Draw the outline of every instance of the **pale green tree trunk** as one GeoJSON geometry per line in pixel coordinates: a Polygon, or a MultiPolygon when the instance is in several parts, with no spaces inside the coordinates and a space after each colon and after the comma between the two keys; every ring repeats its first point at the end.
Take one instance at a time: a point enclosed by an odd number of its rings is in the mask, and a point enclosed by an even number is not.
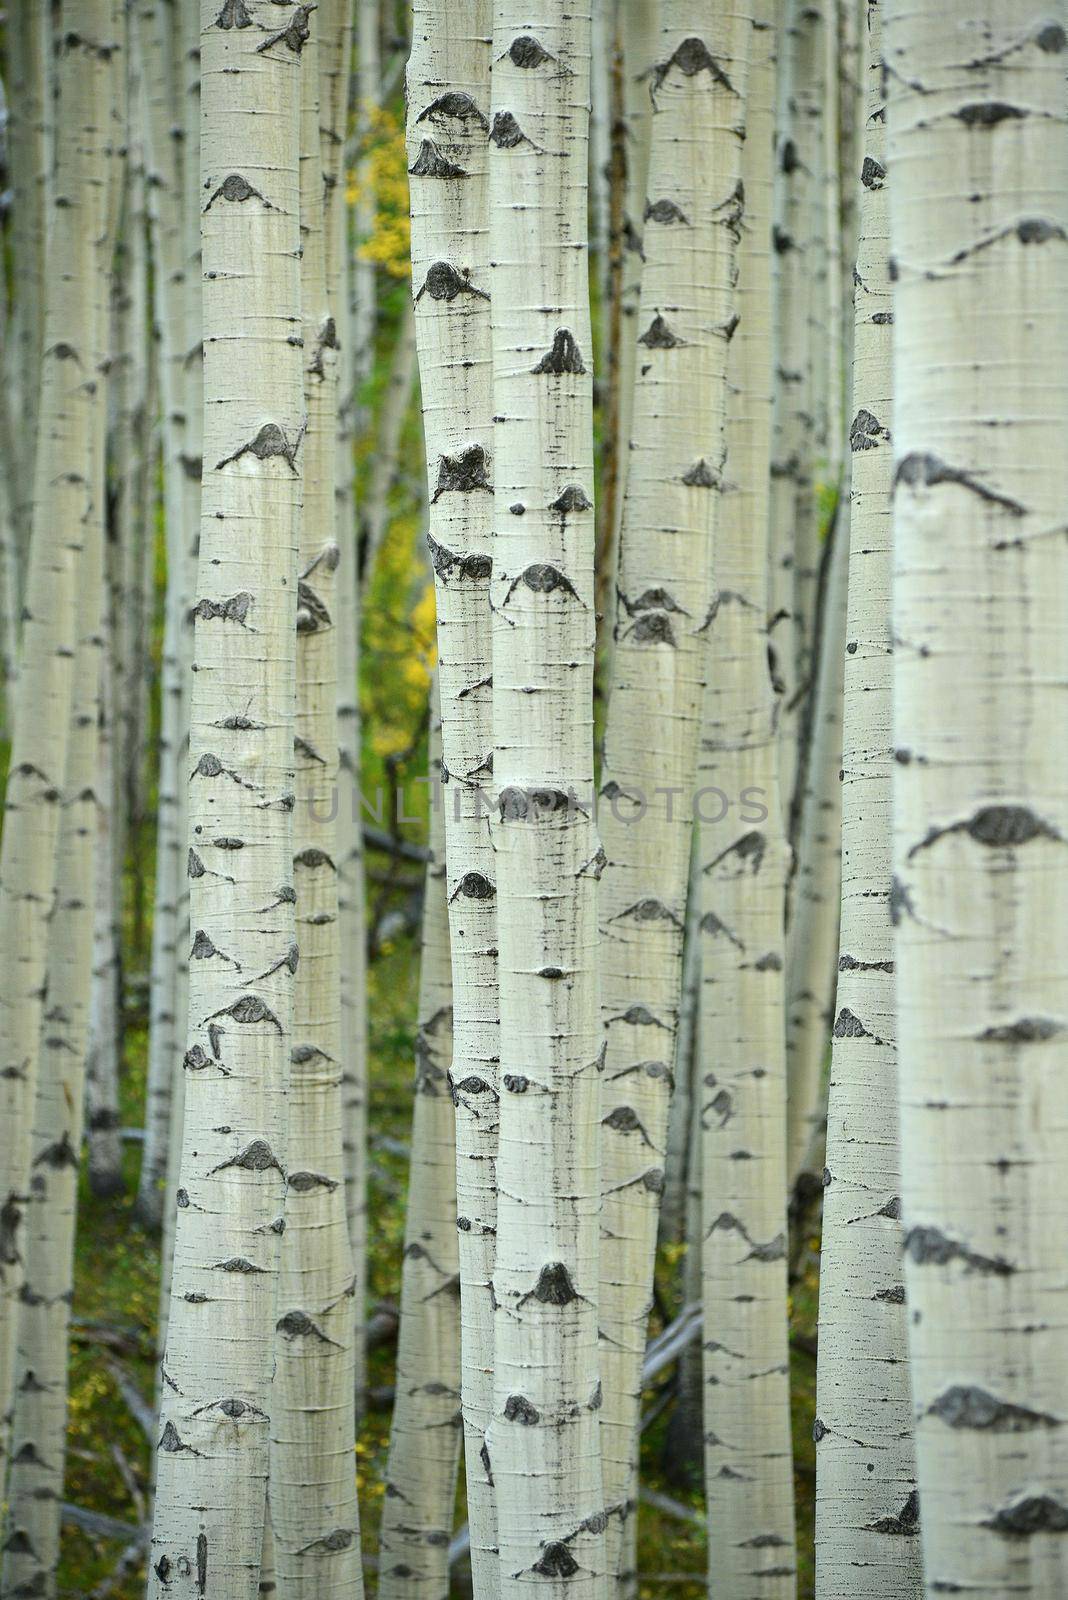
{"type": "Polygon", "coordinates": [[[526,1594],[533,1583],[578,1600],[605,1594],[605,1523],[599,1439],[602,1392],[598,1364],[600,1032],[597,960],[597,881],[604,858],[593,820],[592,686],[595,639],[591,335],[586,258],[590,9],[506,2],[495,9],[490,127],[490,311],[493,334],[493,807],[501,1022],[493,1411],[486,1447],[496,1491],[499,1555],[496,1595],[526,1594]]]}
{"type": "MultiPolygon", "coordinates": [[[[164,1360],[149,1594],[155,1600],[194,1600],[212,1586],[229,1600],[256,1595],[262,1553],[279,1258],[287,1173],[285,1112],[297,946],[293,858],[295,642],[304,416],[301,350],[292,333],[300,323],[299,151],[301,50],[307,18],[303,9],[203,2],[201,183],[205,340],[204,489],[196,602],[196,672],[193,682],[189,777],[192,938],[184,1132],[179,1179],[171,1309],[164,1360]]],[[[277,1333],[312,1346],[326,1337],[307,1311],[286,1312],[277,1333]]]]}
{"type": "Polygon", "coordinates": [[[600,889],[601,1008],[607,1046],[602,1103],[601,1373],[604,1387],[602,1422],[609,1572],[619,1573],[621,1530],[636,1510],[637,1428],[673,1074],[690,861],[692,803],[714,603],[713,550],[723,466],[728,352],[736,327],[734,282],[744,206],[741,172],[752,23],[746,9],[729,7],[711,29],[702,10],[683,0],[661,0],[659,29],[646,73],[653,103],[633,411],[617,575],[612,684],[601,778],[599,821],[606,858],[600,889]]]}
{"type": "Polygon", "coordinates": [[[305,408],[303,498],[297,603],[296,801],[293,830],[296,918],[301,957],[296,972],[287,1128],[287,1185],[278,1295],[278,1334],[272,1390],[270,1512],[278,1584],[290,1600],[354,1600],[363,1590],[354,1466],[356,1321],[344,1191],[338,908],[335,825],[338,777],[336,578],[340,558],[335,537],[336,329],[327,304],[320,111],[320,49],[339,47],[336,35],[320,40],[321,12],[312,17],[301,55],[301,277],[305,408]],[[295,1336],[291,1329],[295,1320],[313,1322],[317,1337],[295,1336]]]}
{"type": "Polygon", "coordinates": [[[18,1303],[26,1269],[25,1210],[30,1189],[33,1122],[47,966],[50,914],[57,881],[56,850],[65,777],[79,619],[76,604],[83,523],[92,497],[95,388],[92,363],[100,338],[95,322],[106,293],[106,271],[94,246],[107,229],[106,149],[112,82],[110,66],[98,43],[111,47],[112,10],[106,0],[70,0],[65,38],[58,65],[61,116],[54,200],[48,222],[49,252],[68,268],[47,278],[39,420],[40,438],[33,492],[33,517],[23,621],[21,672],[14,695],[15,731],[7,783],[0,869],[0,945],[8,954],[0,995],[0,1327],[0,1446],[5,1445],[12,1392],[18,1303]]]}
{"type": "Polygon", "coordinates": [[[443,791],[437,781],[441,755],[441,729],[434,688],[428,753],[431,778],[430,853],[425,879],[410,1174],[402,1278],[396,1385],[379,1550],[379,1594],[383,1600],[428,1600],[449,1594],[448,1561],[462,1425],[460,1397],[459,1261],[457,1245],[455,1120],[450,1090],[453,1014],[444,838],[443,791]]]}
{"type": "Polygon", "coordinates": [[[1064,596],[1068,572],[1068,460],[1063,445],[1068,415],[1068,136],[1065,117],[1066,6],[955,0],[936,7],[889,0],[885,20],[891,255],[894,265],[894,875],[905,1273],[926,1594],[1060,1595],[1068,1585],[1068,1440],[1065,1426],[1067,1233],[1063,1225],[1063,1184],[1068,1155],[1068,1091],[1063,1052],[1068,976],[1058,948],[1068,915],[1068,749],[1063,730],[1062,687],[1068,673],[1064,596]]]}
{"type": "Polygon", "coordinates": [[[486,0],[467,0],[461,5],[429,0],[415,12],[409,69],[408,165],[412,211],[413,284],[429,491],[429,545],[437,599],[445,850],[453,980],[453,1026],[450,1089],[456,1112],[456,1197],[461,1295],[462,1408],[473,1580],[479,1600],[497,1593],[497,1537],[494,1485],[484,1442],[492,1411],[494,1354],[493,1279],[496,1209],[497,1108],[499,1089],[496,869],[481,792],[492,784],[493,719],[490,592],[493,491],[493,451],[487,190],[491,12],[486,0]]]}
{"type": "Polygon", "coordinates": [[[779,753],[767,653],[769,471],[773,374],[770,325],[772,173],[776,38],[769,4],[755,7],[748,123],[742,170],[747,209],[741,245],[737,304],[740,321],[730,351],[725,493],[716,548],[717,605],[711,628],[709,686],[696,801],[701,875],[701,983],[700,1052],[693,1085],[700,1137],[705,1477],[708,1523],[709,1594],[720,1600],[747,1600],[754,1592],[789,1600],[796,1588],[787,1354],[783,898],[786,855],[778,797],[779,753]]]}
{"type": "Polygon", "coordinates": [[[880,4],[867,0],[865,38],[866,93],[863,147],[857,162],[860,234],[856,271],[849,584],[845,655],[842,818],[842,900],[837,992],[826,1143],[820,1285],[816,1547],[818,1600],[911,1600],[923,1591],[902,1268],[892,927],[890,918],[892,734],[891,542],[892,290],[889,275],[888,216],[880,4]]]}

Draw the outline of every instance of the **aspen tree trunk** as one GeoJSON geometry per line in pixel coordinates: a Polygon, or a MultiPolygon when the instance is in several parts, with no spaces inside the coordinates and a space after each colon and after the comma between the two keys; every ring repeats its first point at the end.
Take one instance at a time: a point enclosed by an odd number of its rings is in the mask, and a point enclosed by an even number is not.
{"type": "Polygon", "coordinates": [[[105,281],[95,245],[107,226],[105,143],[112,82],[109,62],[111,10],[107,0],[71,0],[58,65],[61,112],[54,202],[49,219],[49,253],[68,268],[47,278],[39,424],[42,448],[37,452],[20,674],[14,694],[15,729],[6,792],[0,871],[0,946],[9,956],[0,987],[0,1170],[3,1186],[0,1221],[0,1448],[5,1446],[12,1391],[17,1311],[26,1265],[25,1213],[31,1176],[33,1115],[47,969],[49,917],[56,885],[56,851],[65,773],[78,625],[76,598],[83,522],[91,496],[94,392],[92,365],[97,339],[95,317],[105,281]]]}
{"type": "Polygon", "coordinates": [[[831,531],[823,598],[818,675],[813,696],[812,719],[799,804],[797,866],[787,948],[786,1008],[788,1092],[787,1163],[791,1186],[803,1170],[819,1171],[825,1108],[825,1064],[833,1017],[835,956],[838,946],[841,858],[841,793],[843,672],[849,539],[842,508],[831,531]]]}
{"type": "Polygon", "coordinates": [[[397,471],[404,425],[412,395],[413,380],[416,374],[416,344],[413,307],[406,301],[396,340],[382,408],[375,453],[365,500],[360,519],[361,574],[364,587],[370,583],[389,522],[389,497],[397,471]]]}
{"type": "Polygon", "coordinates": [[[121,860],[114,776],[114,678],[111,654],[114,632],[106,598],[99,611],[97,650],[100,658],[94,710],[96,733],[93,785],[96,798],[92,837],[85,842],[92,853],[91,897],[93,901],[90,1020],[85,1075],[88,1174],[91,1191],[99,1197],[112,1197],[124,1191],[119,1103],[119,1078],[121,1047],[120,991],[121,967],[117,885],[121,890],[121,860]]]}
{"type": "Polygon", "coordinates": [[[596,261],[596,273],[602,308],[606,300],[606,276],[609,229],[609,204],[608,181],[611,134],[611,74],[615,43],[617,0],[591,0],[591,103],[589,157],[589,213],[590,247],[596,261]]]}
{"type": "Polygon", "coordinates": [[[487,188],[490,117],[491,10],[487,0],[427,0],[413,13],[413,49],[408,68],[408,161],[412,214],[412,269],[429,495],[429,543],[436,586],[447,890],[452,953],[453,1024],[450,1090],[456,1113],[456,1193],[461,1301],[462,1410],[473,1582],[479,1600],[496,1595],[498,1582],[495,1488],[485,1444],[493,1403],[497,1118],[499,1083],[496,869],[481,792],[491,781],[494,736],[490,612],[493,452],[487,188]]]}
{"type": "Polygon", "coordinates": [[[709,1529],[709,1593],[721,1600],[746,1600],[755,1592],[789,1600],[796,1590],[788,1364],[783,1006],[783,892],[787,853],[778,803],[778,746],[767,654],[768,572],[768,500],[771,418],[770,242],[776,41],[770,0],[762,0],[752,11],[754,53],[742,174],[747,210],[741,244],[737,301],[739,324],[730,352],[724,500],[716,545],[717,602],[711,625],[711,658],[696,806],[700,827],[702,972],[699,1064],[695,1074],[695,1108],[700,1127],[705,1479],[709,1529]]]}
{"type": "Polygon", "coordinates": [[[700,897],[700,873],[692,836],[690,871],[686,897],[682,976],[674,1061],[674,1087],[671,1099],[665,1160],[665,1178],[659,1218],[659,1242],[685,1240],[686,1196],[693,1107],[692,1069],[696,1045],[701,976],[700,897]]]}
{"type": "Polygon", "coordinates": [[[926,1592],[1042,1596],[1064,1593],[1068,1579],[1068,1439],[1064,1425],[1068,1236],[1063,1225],[1063,1176],[1068,1156],[1068,1088],[1060,1039],[1068,1006],[1064,964],[1051,953],[1068,919],[1068,748],[1061,727],[1061,690],[1068,668],[1063,599],[1067,575],[1068,460],[1062,447],[1068,415],[1068,132],[1065,119],[1066,6],[1025,7],[1003,0],[932,7],[896,0],[886,6],[891,256],[894,262],[894,872],[905,1272],[926,1592]]]}
{"type": "MultiPolygon", "coordinates": [[[[299,215],[300,52],[308,19],[303,9],[203,2],[202,9],[202,201],[205,363],[205,463],[191,724],[189,869],[193,928],[184,1126],[170,1319],[164,1361],[149,1595],[154,1600],[193,1600],[211,1585],[229,1600],[256,1595],[262,1550],[280,1240],[286,1184],[285,1114],[294,978],[299,960],[293,912],[294,667],[304,403],[300,348],[291,335],[300,316],[299,215]]],[[[310,1315],[286,1312],[277,1333],[313,1344],[325,1337],[310,1315]]]]}
{"type": "Polygon", "coordinates": [[[375,265],[361,256],[360,249],[373,231],[376,203],[371,164],[367,152],[380,98],[380,12],[377,0],[361,0],[356,9],[356,131],[360,153],[356,176],[357,197],[354,216],[355,252],[351,265],[352,402],[354,409],[354,430],[359,435],[365,420],[361,395],[373,365],[376,316],[375,265]]]}
{"type": "Polygon", "coordinates": [[[598,1598],[606,1593],[598,1348],[600,1040],[597,950],[597,880],[604,860],[593,818],[592,688],[595,641],[591,336],[586,258],[590,11],[498,0],[494,14],[490,141],[490,280],[494,378],[493,765],[501,1034],[493,1410],[486,1448],[496,1489],[501,1600],[527,1592],[534,1579],[548,1579],[553,1594],[598,1598]]]}
{"type": "Polygon", "coordinates": [[[735,329],[734,269],[744,210],[741,170],[752,23],[748,11],[728,6],[710,33],[704,11],[687,0],[661,0],[659,33],[645,74],[654,101],[629,469],[619,547],[612,684],[601,779],[600,827],[607,859],[600,885],[602,1019],[607,1043],[602,1110],[601,1372],[604,1388],[602,1427],[609,1573],[618,1574],[622,1527],[636,1511],[636,1461],[641,1379],[666,1152],[690,865],[692,802],[714,599],[713,544],[723,461],[728,348],[735,329]]]}
{"type": "Polygon", "coordinates": [[[121,10],[109,0],[94,39],[83,33],[67,46],[103,55],[109,69],[95,134],[102,140],[94,172],[101,202],[91,243],[89,320],[83,345],[91,407],[77,559],[75,673],[70,702],[62,811],[57,850],[56,899],[48,934],[48,987],[34,1095],[29,1213],[24,1233],[25,1280],[20,1295],[8,1503],[9,1526],[0,1585],[4,1593],[55,1596],[67,1418],[67,1360],[84,1081],[93,969],[98,820],[109,799],[100,782],[98,725],[104,651],[107,647],[104,531],[106,489],[105,466],[106,384],[110,346],[107,295],[118,208],[109,187],[117,181],[117,154],[125,136],[122,85],[126,68],[121,10]]]}
{"type": "Polygon", "coordinates": [[[844,694],[842,825],[842,895],[839,967],[828,1113],[820,1284],[816,1530],[818,1600],[909,1600],[923,1592],[901,1260],[901,1187],[897,1108],[892,927],[890,918],[892,729],[891,542],[892,288],[889,275],[888,202],[880,4],[867,0],[864,147],[858,160],[860,237],[857,261],[852,484],[844,694]]]}
{"type": "Polygon", "coordinates": [[[808,409],[810,264],[809,260],[811,188],[820,155],[812,141],[816,130],[802,112],[806,83],[811,79],[815,29],[821,13],[801,0],[782,0],[777,98],[776,175],[772,236],[774,253],[773,287],[775,336],[770,516],[769,641],[773,680],[779,698],[780,786],[784,816],[790,820],[799,757],[798,696],[799,623],[794,573],[797,551],[807,537],[797,521],[806,514],[812,498],[811,415],[808,409]]]}
{"type": "Polygon", "coordinates": [[[449,1084],[453,1018],[444,840],[443,789],[436,782],[441,756],[441,730],[433,693],[429,753],[431,779],[430,852],[425,879],[410,1174],[402,1278],[396,1388],[380,1538],[379,1593],[383,1600],[404,1600],[449,1594],[449,1551],[462,1425],[460,1398],[459,1262],[457,1249],[455,1120],[449,1084]]]}
{"type": "Polygon", "coordinates": [[[339,562],[334,523],[337,373],[336,329],[327,306],[320,117],[320,15],[312,18],[301,56],[301,275],[305,408],[303,501],[297,606],[296,802],[293,831],[296,916],[301,958],[296,973],[287,1129],[287,1185],[277,1304],[278,1324],[271,1418],[270,1514],[278,1582],[290,1600],[354,1600],[363,1590],[353,1450],[355,1435],[355,1311],[345,1203],[342,1121],[338,906],[334,817],[337,795],[337,686],[336,575],[339,562]],[[294,1335],[293,1325],[311,1323],[317,1331],[314,1337],[294,1335]]]}
{"type": "MultiPolygon", "coordinates": [[[[182,803],[180,791],[189,776],[181,763],[188,730],[188,682],[182,670],[182,643],[192,596],[189,552],[191,532],[184,524],[181,459],[186,443],[184,344],[184,304],[179,295],[181,251],[182,165],[183,142],[170,136],[178,115],[176,51],[167,7],[141,6],[140,39],[145,62],[146,144],[154,293],[153,317],[158,339],[167,577],[162,651],[156,867],[151,956],[145,1138],[136,1213],[147,1227],[161,1225],[170,1138],[180,1143],[180,1121],[172,1118],[186,1018],[178,1013],[178,903],[184,877],[186,840],[180,828],[182,803]]],[[[173,1225],[173,1207],[165,1222],[161,1307],[169,1293],[169,1267],[173,1225]]]]}

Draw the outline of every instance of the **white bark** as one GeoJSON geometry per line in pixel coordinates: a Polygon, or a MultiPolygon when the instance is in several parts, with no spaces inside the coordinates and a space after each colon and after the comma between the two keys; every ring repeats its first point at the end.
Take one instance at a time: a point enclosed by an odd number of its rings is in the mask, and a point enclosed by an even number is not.
{"type": "Polygon", "coordinates": [[[93,825],[93,875],[92,988],[88,1045],[85,1066],[86,1122],[89,1185],[95,1195],[112,1198],[124,1190],[119,1092],[121,1041],[121,962],[119,908],[121,884],[121,841],[118,836],[114,774],[114,676],[112,655],[114,632],[105,599],[97,632],[101,658],[95,706],[96,744],[93,784],[97,799],[93,825]]]}
{"type": "Polygon", "coordinates": [[[842,818],[842,896],[839,967],[827,1129],[820,1283],[816,1532],[818,1600],[911,1600],[923,1591],[902,1275],[892,927],[890,919],[892,734],[891,543],[892,287],[890,282],[880,5],[868,0],[865,39],[866,112],[857,166],[860,230],[857,264],[847,644],[845,657],[842,818]]]}
{"type": "MultiPolygon", "coordinates": [[[[448,1593],[449,1548],[462,1426],[460,1398],[459,1266],[456,1223],[456,1154],[455,1121],[449,1084],[453,1018],[442,790],[432,791],[429,858],[425,879],[410,1174],[401,1293],[396,1385],[380,1540],[379,1593],[383,1600],[444,1600],[448,1593]]],[[[440,719],[433,702],[428,752],[431,780],[435,783],[441,760],[440,719]]]]}
{"type": "Polygon", "coordinates": [[[894,869],[905,1274],[926,1592],[1052,1597],[1068,1585],[1068,1435],[1065,1430],[1067,1233],[1063,1225],[1063,1176],[1068,1160],[1068,1089],[1061,1042],[1068,1008],[1068,974],[1056,953],[1068,916],[1068,756],[1060,698],[1068,667],[1063,598],[1067,574],[1068,457],[1062,448],[1068,411],[1068,134],[1065,117],[1066,7],[995,0],[929,6],[894,0],[886,8],[891,256],[894,262],[894,869]]]}
{"type": "Polygon", "coordinates": [[[755,1591],[787,1600],[796,1592],[788,1364],[783,1003],[783,888],[787,854],[777,800],[779,755],[767,658],[768,506],[771,417],[770,240],[776,42],[770,5],[756,7],[748,126],[742,172],[747,204],[738,286],[739,327],[731,348],[724,502],[716,552],[717,604],[712,630],[707,717],[699,781],[717,789],[699,809],[702,876],[702,985],[699,1071],[694,1075],[701,1144],[704,1423],[709,1592],[720,1600],[747,1600],[755,1591]]]}
{"type": "Polygon", "coordinates": [[[602,1250],[599,1320],[604,1397],[602,1419],[609,1572],[618,1573],[622,1525],[635,1513],[640,1373],[651,1301],[659,1203],[663,1186],[690,865],[692,803],[714,603],[713,552],[723,468],[728,349],[735,330],[735,268],[744,209],[741,175],[752,24],[748,8],[728,6],[710,30],[706,13],[686,0],[661,0],[659,33],[646,72],[653,108],[633,412],[617,576],[613,671],[601,780],[599,820],[606,858],[599,907],[603,1026],[607,1043],[602,1108],[602,1250]]]}
{"type": "MultiPolygon", "coordinates": [[[[298,151],[303,10],[203,1],[201,186],[204,284],[205,471],[197,595],[189,776],[192,942],[186,1094],[170,1319],[164,1361],[155,1512],[148,1593],[155,1600],[195,1600],[210,1582],[228,1600],[250,1600],[257,1592],[263,1536],[280,1239],[285,1193],[285,1100],[296,967],[292,842],[296,567],[303,454],[304,400],[300,348],[292,336],[300,317],[298,151]]],[[[310,1316],[291,1315],[277,1332],[312,1345],[323,1337],[310,1316]]]]}
{"type": "Polygon", "coordinates": [[[463,5],[430,0],[415,12],[409,76],[408,162],[412,209],[413,285],[429,490],[429,539],[437,599],[447,891],[453,965],[453,1028],[450,1088],[456,1111],[456,1195],[459,1249],[463,1417],[473,1580],[479,1600],[497,1593],[497,1531],[494,1488],[484,1445],[491,1414],[494,1357],[493,1284],[496,1190],[498,1042],[496,871],[480,789],[489,786],[493,744],[490,617],[492,436],[491,350],[487,192],[491,21],[487,0],[466,0],[463,5]]]}
{"type": "Polygon", "coordinates": [[[0,992],[0,1374],[0,1446],[4,1446],[12,1388],[17,1307],[26,1264],[25,1214],[32,1156],[31,1133],[40,1042],[50,914],[56,883],[56,851],[65,773],[78,623],[75,604],[80,553],[78,533],[57,539],[56,529],[80,530],[92,492],[94,391],[89,379],[106,292],[106,272],[95,246],[107,229],[106,144],[112,83],[109,64],[94,42],[109,41],[112,15],[108,0],[71,0],[68,32],[58,65],[62,109],[54,202],[49,220],[49,253],[68,268],[47,278],[39,422],[42,447],[37,453],[20,675],[15,692],[15,731],[7,783],[0,869],[0,946],[8,955],[0,992]]]}
{"type": "Polygon", "coordinates": [[[289,1600],[357,1600],[363,1589],[353,1452],[355,1434],[355,1311],[345,1203],[342,1117],[338,902],[335,817],[338,776],[336,578],[340,558],[335,537],[336,329],[327,304],[320,111],[320,48],[338,49],[336,34],[320,40],[321,13],[313,17],[301,54],[301,274],[305,410],[303,503],[297,605],[296,801],[293,831],[296,919],[301,952],[295,983],[287,1133],[287,1184],[277,1304],[278,1324],[271,1416],[270,1513],[278,1582],[289,1600]],[[299,1337],[291,1331],[295,1321],[314,1323],[318,1335],[299,1337]]]}
{"type": "Polygon", "coordinates": [[[597,1346],[600,1062],[597,966],[597,879],[604,859],[593,821],[592,677],[595,640],[591,336],[586,257],[590,8],[500,0],[494,14],[490,142],[490,286],[494,373],[493,766],[501,1033],[493,1410],[486,1448],[497,1491],[500,1600],[525,1594],[536,1577],[555,1594],[594,1599],[605,1595],[605,1515],[600,1458],[600,1384],[597,1346]]]}
{"type": "Polygon", "coordinates": [[[375,265],[361,256],[360,248],[370,236],[374,225],[375,201],[371,163],[366,152],[381,92],[380,33],[380,10],[378,0],[359,0],[356,10],[356,131],[360,155],[356,173],[358,195],[354,211],[354,247],[350,280],[351,296],[349,321],[352,344],[351,388],[347,397],[353,413],[354,432],[360,434],[364,420],[362,393],[373,364],[376,317],[375,265]]]}

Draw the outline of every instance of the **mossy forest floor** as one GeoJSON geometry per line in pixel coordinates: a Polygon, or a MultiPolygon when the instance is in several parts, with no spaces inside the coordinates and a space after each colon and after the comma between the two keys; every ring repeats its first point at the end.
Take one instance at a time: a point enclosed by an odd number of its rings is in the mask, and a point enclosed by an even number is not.
{"type": "MultiPolygon", "coordinates": [[[[66,1500],[129,1525],[141,1521],[149,1509],[150,1444],[121,1391],[130,1381],[150,1401],[154,1382],[153,1353],[158,1291],[158,1245],[137,1223],[133,1211],[140,1146],[130,1142],[125,1153],[127,1195],[101,1201],[82,1188],[74,1300],[66,1500]]],[[[407,1144],[410,1130],[412,1051],[418,960],[416,939],[406,935],[377,957],[371,968],[371,1034],[370,1303],[397,1302],[406,1186],[406,1161],[398,1146],[407,1144]]],[[[801,1598],[812,1595],[811,1543],[815,1461],[811,1436],[815,1390],[816,1252],[809,1248],[809,1268],[795,1287],[792,1301],[795,1465],[799,1521],[801,1598]]],[[[671,1574],[670,1592],[686,1600],[701,1594],[705,1572],[705,1530],[642,1503],[639,1513],[639,1565],[642,1600],[662,1592],[671,1574]]],[[[389,1410],[383,1394],[393,1383],[394,1344],[390,1340],[371,1351],[369,1383],[379,1402],[366,1415],[355,1452],[369,1595],[375,1592],[374,1567],[389,1430],[389,1410]]],[[[70,1525],[64,1526],[61,1595],[111,1595],[117,1600],[141,1600],[145,1570],[143,1556],[115,1577],[129,1539],[96,1537],[70,1525]]],[[[141,1121],[146,1041],[144,1018],[128,1019],[122,1114],[124,1124],[135,1128],[141,1121]]],[[[661,1465],[670,1410],[665,1410],[643,1437],[643,1482],[701,1513],[701,1494],[668,1482],[661,1465]]],[[[659,1275],[659,1301],[668,1315],[678,1306],[679,1250],[668,1250],[659,1275]]],[[[453,1594],[469,1593],[468,1572],[454,1570],[453,1594]]]]}

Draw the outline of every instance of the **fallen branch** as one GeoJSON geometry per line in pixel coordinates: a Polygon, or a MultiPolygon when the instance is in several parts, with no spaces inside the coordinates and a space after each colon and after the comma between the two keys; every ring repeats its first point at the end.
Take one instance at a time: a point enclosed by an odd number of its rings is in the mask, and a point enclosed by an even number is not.
{"type": "Polygon", "coordinates": [[[155,1443],[156,1422],[154,1409],[144,1398],[128,1372],[116,1361],[108,1361],[106,1365],[127,1408],[149,1442],[155,1443]]]}
{"type": "Polygon", "coordinates": [[[421,863],[425,863],[429,857],[429,852],[425,847],[390,834],[379,828],[365,824],[363,828],[363,840],[366,848],[390,855],[398,859],[421,863]]]}
{"type": "Polygon", "coordinates": [[[690,1523],[699,1527],[704,1527],[705,1520],[701,1513],[651,1488],[641,1487],[639,1491],[639,1497],[642,1502],[679,1521],[690,1523]]]}
{"type": "Polygon", "coordinates": [[[64,1501],[61,1508],[61,1517],[64,1524],[76,1527],[93,1537],[122,1540],[129,1544],[137,1543],[139,1549],[147,1541],[150,1531],[147,1524],[139,1526],[64,1501]]]}

